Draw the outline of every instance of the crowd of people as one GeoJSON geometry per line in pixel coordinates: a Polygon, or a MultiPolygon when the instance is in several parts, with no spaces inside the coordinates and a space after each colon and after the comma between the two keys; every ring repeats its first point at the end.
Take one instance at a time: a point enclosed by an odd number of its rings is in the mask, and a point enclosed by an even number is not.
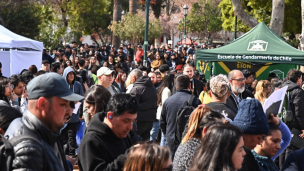
{"type": "Polygon", "coordinates": [[[136,50],[131,48],[131,44],[122,45],[117,49],[113,46],[103,46],[83,44],[78,46],[74,41],[71,46],[59,44],[53,50],[44,49],[42,57],[42,63],[39,69],[34,65],[15,75],[0,78],[0,132],[4,137],[14,144],[15,155],[12,164],[13,170],[72,170],[77,167],[81,171],[105,170],[140,171],[236,171],[275,171],[279,170],[288,171],[304,170],[304,165],[301,161],[304,156],[303,146],[294,137],[304,138],[304,93],[302,87],[302,71],[295,69],[291,69],[284,80],[279,79],[275,73],[269,73],[269,80],[256,80],[256,73],[245,70],[233,70],[227,75],[221,74],[212,76],[207,82],[196,68],[195,55],[196,46],[170,48],[170,45],[150,46],[146,65],[143,58],[144,52],[141,45],[136,46],[136,50]],[[266,117],[263,107],[269,96],[277,90],[287,85],[287,104],[280,114],[271,114],[266,117]],[[294,131],[301,132],[296,135],[294,131]]]}

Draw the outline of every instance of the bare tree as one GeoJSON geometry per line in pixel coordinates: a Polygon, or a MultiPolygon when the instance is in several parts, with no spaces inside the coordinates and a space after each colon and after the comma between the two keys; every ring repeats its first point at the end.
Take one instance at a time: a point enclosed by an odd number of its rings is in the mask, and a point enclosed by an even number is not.
{"type": "Polygon", "coordinates": [[[272,13],[271,18],[270,27],[276,34],[280,36],[282,34],[284,19],[284,18],[285,0],[272,0],[272,13]]]}
{"type": "Polygon", "coordinates": [[[239,18],[241,20],[248,26],[251,28],[255,27],[259,22],[248,14],[243,8],[239,0],[231,0],[232,4],[233,4],[233,8],[235,13],[239,18]]]}

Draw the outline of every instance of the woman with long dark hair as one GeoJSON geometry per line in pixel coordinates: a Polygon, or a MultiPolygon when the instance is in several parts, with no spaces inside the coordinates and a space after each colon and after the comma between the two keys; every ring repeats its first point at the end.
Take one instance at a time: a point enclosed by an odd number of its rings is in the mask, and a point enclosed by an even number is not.
{"type": "Polygon", "coordinates": [[[205,135],[201,144],[198,148],[193,158],[189,171],[233,171],[241,169],[244,158],[246,154],[243,147],[244,143],[242,135],[242,131],[237,127],[229,124],[224,124],[226,125],[214,126],[210,127],[205,135]]]}
{"type": "Polygon", "coordinates": [[[111,97],[111,95],[107,89],[100,85],[92,85],[89,90],[85,93],[84,106],[86,108],[87,112],[84,112],[84,117],[86,124],[87,126],[95,114],[99,112],[103,112],[106,110],[107,104],[109,101],[111,97]]]}
{"type": "MultiPolygon", "coordinates": [[[[149,140],[155,140],[159,129],[159,122],[161,114],[162,109],[162,105],[168,97],[169,98],[172,94],[172,90],[174,86],[174,74],[170,73],[165,75],[159,88],[157,96],[157,104],[158,106],[156,119],[158,120],[153,122],[153,127],[151,131],[151,139],[149,140]]],[[[161,144],[159,145],[164,146],[165,146],[164,136],[162,132],[161,144]]]]}
{"type": "Polygon", "coordinates": [[[0,104],[7,105],[7,106],[11,106],[10,101],[10,100],[14,101],[17,97],[18,96],[14,95],[14,92],[13,91],[14,85],[11,84],[9,79],[7,78],[0,78],[0,104]]]}

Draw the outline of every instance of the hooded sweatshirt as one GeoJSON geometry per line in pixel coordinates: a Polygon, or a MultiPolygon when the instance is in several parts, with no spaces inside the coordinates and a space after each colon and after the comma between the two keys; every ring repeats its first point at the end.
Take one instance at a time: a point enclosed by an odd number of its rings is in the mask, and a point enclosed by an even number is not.
{"type": "MultiPolygon", "coordinates": [[[[76,73],[73,68],[69,67],[65,68],[65,69],[63,73],[63,77],[66,81],[70,89],[75,93],[83,96],[84,94],[82,86],[77,80],[76,82],[76,73]],[[70,72],[73,72],[74,74],[74,79],[70,85],[67,79],[67,77],[70,72]]],[[[79,122],[79,117],[82,112],[82,110],[78,110],[77,114],[73,113],[70,121],[68,122],[71,123],[79,122]]],[[[82,109],[81,105],[79,108],[80,109],[82,109]]]]}
{"type": "Polygon", "coordinates": [[[88,127],[88,132],[84,136],[80,145],[79,149],[78,160],[78,164],[80,171],[88,171],[97,170],[101,171],[108,170],[122,170],[125,161],[127,157],[127,150],[133,145],[130,134],[126,137],[121,139],[116,136],[108,125],[103,122],[104,117],[105,113],[97,113],[92,119],[88,127]]]}
{"type": "Polygon", "coordinates": [[[139,109],[137,113],[137,120],[142,121],[153,121],[156,119],[157,107],[157,92],[152,82],[148,76],[145,76],[138,78],[134,84],[133,87],[130,92],[130,95],[136,98],[139,104],[139,109]]]}
{"type": "Polygon", "coordinates": [[[288,126],[291,131],[293,127],[299,130],[304,130],[304,112],[303,114],[304,108],[304,95],[303,91],[298,85],[293,82],[289,80],[286,80],[282,85],[282,87],[288,86],[287,91],[291,92],[290,93],[290,103],[292,112],[295,118],[291,121],[286,123],[288,126]]]}

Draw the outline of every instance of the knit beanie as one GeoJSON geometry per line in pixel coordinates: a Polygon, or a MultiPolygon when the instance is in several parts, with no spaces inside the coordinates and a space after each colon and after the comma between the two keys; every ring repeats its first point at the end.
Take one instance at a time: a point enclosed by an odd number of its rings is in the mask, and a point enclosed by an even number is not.
{"type": "Polygon", "coordinates": [[[239,108],[236,116],[231,124],[232,124],[240,128],[244,134],[249,134],[256,135],[265,134],[269,133],[269,128],[268,121],[262,107],[261,103],[256,99],[252,98],[253,99],[243,99],[239,104],[239,108]]]}

